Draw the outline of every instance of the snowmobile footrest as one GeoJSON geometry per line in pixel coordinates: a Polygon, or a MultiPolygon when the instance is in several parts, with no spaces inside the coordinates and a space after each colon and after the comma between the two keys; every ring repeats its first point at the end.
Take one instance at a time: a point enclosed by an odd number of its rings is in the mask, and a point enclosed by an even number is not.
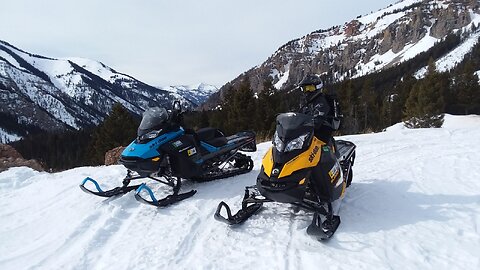
{"type": "Polygon", "coordinates": [[[260,202],[252,204],[246,207],[243,207],[234,215],[231,214],[231,210],[229,206],[224,202],[222,202],[224,201],[220,202],[214,215],[214,218],[219,221],[223,222],[227,224],[232,225],[243,223],[245,221],[259,210],[262,205],[260,202]],[[221,212],[222,208],[226,208],[227,218],[223,217],[220,212],[221,212]]]}
{"type": "Polygon", "coordinates": [[[136,191],[135,195],[135,199],[140,202],[149,205],[160,207],[168,206],[169,205],[188,198],[192,196],[197,192],[196,190],[192,190],[188,192],[184,193],[179,193],[181,194],[176,193],[169,195],[164,198],[160,199],[157,199],[154,195],[153,191],[144,183],[140,185],[136,191]],[[141,190],[146,190],[150,196],[151,200],[148,200],[144,198],[140,195],[141,190]]]}
{"type": "Polygon", "coordinates": [[[317,237],[318,240],[326,240],[331,238],[339,226],[340,224],[340,217],[335,215],[333,215],[330,219],[326,219],[326,220],[322,222],[320,216],[320,214],[314,212],[314,216],[312,222],[308,227],[307,230],[307,234],[313,236],[317,237]]]}
{"type": "Polygon", "coordinates": [[[100,188],[100,186],[97,181],[89,177],[86,177],[79,186],[82,190],[83,191],[87,193],[92,194],[103,197],[110,197],[127,193],[140,187],[140,185],[126,186],[116,187],[110,190],[104,191],[100,188]],[[86,188],[85,185],[88,182],[92,182],[97,190],[98,191],[93,191],[86,188]]]}

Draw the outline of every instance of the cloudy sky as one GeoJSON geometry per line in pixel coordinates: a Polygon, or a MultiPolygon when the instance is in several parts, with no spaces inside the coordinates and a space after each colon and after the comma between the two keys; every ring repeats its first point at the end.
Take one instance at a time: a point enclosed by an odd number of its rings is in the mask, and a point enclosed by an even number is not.
{"type": "Polygon", "coordinates": [[[149,84],[160,86],[186,84],[195,84],[203,82],[220,86],[233,79],[241,73],[263,62],[282,45],[289,41],[303,36],[313,31],[341,24],[354,18],[385,7],[397,0],[247,0],[84,0],[80,1],[68,0],[0,0],[0,39],[8,42],[17,47],[32,53],[57,58],[73,56],[87,58],[100,61],[116,70],[130,75],[149,84]]]}

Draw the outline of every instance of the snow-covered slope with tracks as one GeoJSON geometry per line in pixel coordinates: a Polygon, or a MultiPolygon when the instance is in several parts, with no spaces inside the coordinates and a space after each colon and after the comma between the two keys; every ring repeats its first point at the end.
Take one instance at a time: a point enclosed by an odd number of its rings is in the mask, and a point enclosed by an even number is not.
{"type": "MultiPolygon", "coordinates": [[[[123,166],[85,167],[54,174],[36,172],[26,168],[14,168],[0,174],[0,269],[258,269],[480,269],[478,250],[480,243],[480,146],[480,116],[447,116],[443,128],[408,130],[397,124],[381,133],[341,137],[357,144],[357,155],[352,186],[348,189],[340,211],[342,222],[336,234],[330,241],[321,243],[306,234],[305,230],[311,220],[311,214],[283,204],[266,204],[263,210],[240,226],[230,227],[213,219],[213,212],[222,199],[238,210],[245,186],[254,184],[263,155],[271,143],[260,144],[257,152],[251,154],[256,163],[253,171],[241,176],[205,183],[185,182],[183,189],[197,189],[198,193],[193,197],[164,209],[158,209],[138,203],[131,194],[108,200],[82,193],[78,185],[84,177],[91,176],[111,187],[120,184],[125,172],[123,166]]],[[[150,183],[157,192],[165,187],[150,183]]]]}

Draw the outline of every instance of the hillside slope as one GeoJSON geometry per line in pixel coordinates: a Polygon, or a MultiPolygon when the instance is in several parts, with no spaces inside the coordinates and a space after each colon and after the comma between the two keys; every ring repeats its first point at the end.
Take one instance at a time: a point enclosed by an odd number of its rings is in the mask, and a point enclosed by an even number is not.
{"type": "MultiPolygon", "coordinates": [[[[480,241],[480,148],[480,116],[446,116],[444,128],[409,130],[398,124],[381,133],[341,137],[357,144],[357,155],[352,186],[348,189],[340,211],[342,222],[336,234],[329,242],[321,243],[307,235],[305,231],[312,215],[281,204],[269,204],[259,213],[239,227],[229,227],[213,219],[213,214],[218,203],[223,200],[239,209],[244,186],[254,184],[263,155],[271,143],[260,144],[257,152],[252,154],[255,164],[254,170],[248,174],[207,183],[185,183],[183,189],[197,189],[198,193],[193,197],[164,209],[158,209],[137,203],[132,194],[106,200],[83,193],[78,186],[83,178],[91,176],[111,187],[120,183],[125,173],[123,166],[97,167],[84,167],[53,174],[36,172],[26,168],[14,168],[0,174],[0,269],[285,269],[478,269],[480,265],[477,252],[480,241]]],[[[151,183],[156,190],[165,188],[151,183]]]]}

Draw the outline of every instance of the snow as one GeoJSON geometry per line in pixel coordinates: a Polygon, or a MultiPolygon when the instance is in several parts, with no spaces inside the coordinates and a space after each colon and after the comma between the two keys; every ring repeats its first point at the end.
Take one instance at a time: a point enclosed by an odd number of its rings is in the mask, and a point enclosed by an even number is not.
{"type": "MultiPolygon", "coordinates": [[[[427,51],[429,49],[435,45],[435,43],[440,41],[440,40],[431,36],[427,34],[421,40],[416,43],[412,45],[409,45],[404,48],[400,54],[402,57],[402,61],[406,61],[411,59],[418,55],[419,53],[427,51]]],[[[427,33],[431,32],[427,29],[427,33]]]]}
{"type": "MultiPolygon", "coordinates": [[[[480,36],[480,31],[476,30],[478,31],[473,33],[458,46],[447,54],[443,56],[435,61],[436,66],[436,70],[440,72],[446,72],[452,69],[460,63],[464,59],[465,55],[471,52],[472,48],[478,43],[480,36]]],[[[469,13],[471,18],[471,22],[466,26],[462,28],[462,31],[471,31],[473,25],[479,26],[480,22],[480,14],[475,13],[470,10],[469,13]]],[[[418,70],[414,75],[418,79],[425,77],[427,70],[426,66],[418,70]]]]}
{"type": "Polygon", "coordinates": [[[280,89],[288,80],[289,74],[289,66],[287,70],[286,68],[286,72],[280,75],[280,79],[274,84],[274,86],[276,89],[280,89]]]}
{"type": "Polygon", "coordinates": [[[357,19],[363,24],[367,24],[372,23],[376,21],[378,17],[382,16],[385,13],[389,13],[395,11],[393,10],[401,9],[408,6],[412,5],[418,2],[420,2],[423,0],[405,0],[403,1],[399,1],[391,6],[391,7],[386,8],[362,17],[357,19]]]}
{"type": "MultiPolygon", "coordinates": [[[[360,71],[352,77],[357,78],[373,72],[381,70],[385,67],[412,59],[420,53],[426,51],[435,45],[439,40],[427,34],[422,39],[415,43],[406,45],[402,50],[396,53],[390,50],[383,54],[377,54],[371,57],[370,61],[368,63],[364,64],[360,62],[358,63],[356,69],[360,71]]],[[[428,28],[427,33],[431,30],[428,28]]]]}
{"type": "Polygon", "coordinates": [[[98,76],[107,81],[112,82],[115,75],[118,75],[118,73],[115,73],[112,69],[97,61],[95,61],[88,59],[76,57],[69,57],[64,60],[68,60],[76,64],[85,69],[98,76]]]}
{"type": "MultiPolygon", "coordinates": [[[[436,69],[439,72],[446,72],[454,68],[464,59],[465,55],[471,52],[472,48],[478,43],[480,36],[480,31],[473,34],[454,49],[444,56],[435,61],[436,69]]],[[[427,71],[427,67],[423,67],[416,72],[414,76],[418,79],[423,78],[427,71]]]]}
{"type": "Polygon", "coordinates": [[[4,144],[7,143],[15,141],[22,139],[22,137],[18,135],[13,133],[13,134],[8,132],[2,128],[0,126],[0,143],[4,144]]]}
{"type": "MultiPolygon", "coordinates": [[[[0,50],[0,57],[4,58],[7,61],[16,68],[22,70],[26,70],[22,67],[21,67],[17,60],[16,60],[9,54],[6,51],[0,50]]],[[[0,61],[2,61],[1,59],[0,61]]]]}
{"type": "MultiPolygon", "coordinates": [[[[205,183],[184,182],[182,190],[198,189],[196,196],[166,208],[158,209],[138,203],[131,193],[111,200],[84,194],[77,186],[84,177],[91,176],[111,187],[120,184],[126,170],[121,166],[82,167],[58,173],[37,172],[27,168],[12,168],[0,174],[0,269],[317,269],[321,268],[332,269],[479,269],[478,249],[480,240],[480,168],[477,163],[480,158],[480,116],[446,116],[443,128],[409,130],[398,124],[381,133],[339,137],[353,142],[358,146],[352,186],[348,189],[340,211],[342,222],[335,236],[328,242],[322,243],[307,235],[305,231],[311,220],[311,214],[277,203],[266,204],[263,210],[241,225],[230,227],[213,219],[213,214],[219,202],[224,200],[236,210],[240,207],[244,186],[254,184],[262,158],[270,143],[261,143],[256,153],[250,153],[255,162],[254,171],[241,176],[205,183]]],[[[166,187],[148,183],[158,192],[166,187]]]]}
{"type": "Polygon", "coordinates": [[[291,59],[284,67],[285,72],[281,73],[278,73],[279,79],[274,85],[274,86],[276,89],[280,89],[288,80],[289,76],[290,66],[292,62],[291,59]]]}

